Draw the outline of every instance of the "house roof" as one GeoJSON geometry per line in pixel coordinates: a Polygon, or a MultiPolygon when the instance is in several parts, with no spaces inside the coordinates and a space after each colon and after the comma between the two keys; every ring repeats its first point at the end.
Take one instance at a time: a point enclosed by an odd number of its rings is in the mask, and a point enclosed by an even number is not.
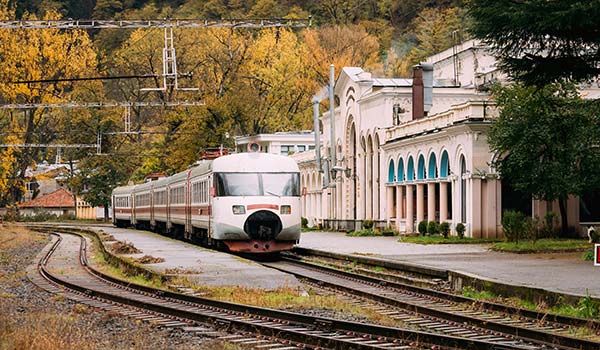
{"type": "Polygon", "coordinates": [[[34,208],[38,207],[45,208],[56,208],[75,207],[75,204],[73,196],[70,192],[63,188],[61,188],[53,192],[43,195],[32,200],[19,205],[20,208],[34,208]]]}

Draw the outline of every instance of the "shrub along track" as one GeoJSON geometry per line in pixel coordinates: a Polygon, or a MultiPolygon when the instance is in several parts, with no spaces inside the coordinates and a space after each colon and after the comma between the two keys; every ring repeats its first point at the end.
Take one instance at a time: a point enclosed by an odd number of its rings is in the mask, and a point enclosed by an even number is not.
{"type": "Polygon", "coordinates": [[[460,337],[476,340],[483,340],[502,346],[508,345],[530,349],[546,348],[563,349],[579,349],[596,350],[600,349],[599,337],[593,333],[600,331],[600,322],[549,314],[480,301],[436,290],[432,287],[422,287],[359,274],[321,264],[304,261],[296,257],[285,257],[280,261],[263,264],[295,275],[317,286],[358,299],[357,303],[370,306],[381,313],[423,331],[460,337]],[[578,338],[572,336],[573,328],[586,329],[589,335],[578,338]]]}
{"type": "Polygon", "coordinates": [[[250,346],[280,350],[303,349],[502,349],[529,349],[536,348],[512,344],[502,346],[498,343],[411,330],[350,322],[218,301],[135,285],[115,279],[91,268],[86,261],[87,242],[85,238],[62,232],[55,228],[50,231],[37,228],[54,236],[53,243],[48,246],[36,269],[30,274],[30,278],[41,287],[102,309],[110,310],[142,319],[151,320],[165,326],[177,327],[194,332],[212,333],[214,329],[224,330],[230,334],[222,339],[250,346]],[[77,241],[80,249],[72,249],[77,241]],[[59,259],[53,258],[60,249],[59,259]]]}

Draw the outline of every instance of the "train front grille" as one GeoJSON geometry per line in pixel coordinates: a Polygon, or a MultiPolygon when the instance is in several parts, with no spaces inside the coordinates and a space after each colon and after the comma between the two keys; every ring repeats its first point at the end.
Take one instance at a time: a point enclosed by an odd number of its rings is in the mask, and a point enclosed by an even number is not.
{"type": "Polygon", "coordinates": [[[261,210],[250,215],[247,219],[244,225],[244,231],[249,235],[251,239],[264,240],[272,240],[282,231],[282,224],[280,218],[275,213],[265,210],[261,210]]]}

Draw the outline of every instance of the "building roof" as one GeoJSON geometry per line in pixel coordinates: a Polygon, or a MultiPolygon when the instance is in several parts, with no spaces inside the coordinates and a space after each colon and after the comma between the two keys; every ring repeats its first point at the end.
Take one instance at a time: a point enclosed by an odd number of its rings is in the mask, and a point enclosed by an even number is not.
{"type": "Polygon", "coordinates": [[[53,192],[43,195],[32,200],[19,205],[20,208],[58,208],[75,207],[75,204],[73,196],[70,192],[63,188],[61,188],[53,192]]]}

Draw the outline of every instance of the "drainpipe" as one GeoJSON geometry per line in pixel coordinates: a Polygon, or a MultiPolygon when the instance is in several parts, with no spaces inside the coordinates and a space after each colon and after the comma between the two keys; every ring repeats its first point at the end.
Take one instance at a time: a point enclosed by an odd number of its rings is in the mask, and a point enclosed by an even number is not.
{"type": "Polygon", "coordinates": [[[319,114],[319,101],[313,98],[313,112],[314,122],[315,144],[315,149],[317,168],[318,172],[322,172],[321,158],[320,149],[320,137],[319,114]]]}
{"type": "Polygon", "coordinates": [[[335,72],[333,63],[330,66],[330,80],[329,93],[330,115],[330,143],[331,148],[330,150],[331,158],[330,171],[334,168],[336,164],[336,150],[335,131],[334,108],[334,76],[335,72]]]}

